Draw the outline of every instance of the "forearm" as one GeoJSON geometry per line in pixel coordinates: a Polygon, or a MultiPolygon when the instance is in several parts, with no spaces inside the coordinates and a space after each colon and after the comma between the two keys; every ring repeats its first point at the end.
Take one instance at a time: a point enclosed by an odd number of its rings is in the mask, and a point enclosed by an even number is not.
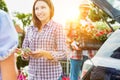
{"type": "Polygon", "coordinates": [[[55,60],[62,60],[67,58],[67,54],[66,51],[50,51],[51,54],[55,60]]]}
{"type": "Polygon", "coordinates": [[[3,80],[17,80],[17,70],[16,63],[16,59],[14,54],[13,54],[6,59],[2,61],[0,61],[0,66],[1,64],[0,68],[1,66],[2,79],[3,80]],[[10,75],[6,75],[6,73],[8,74],[10,75]]]}

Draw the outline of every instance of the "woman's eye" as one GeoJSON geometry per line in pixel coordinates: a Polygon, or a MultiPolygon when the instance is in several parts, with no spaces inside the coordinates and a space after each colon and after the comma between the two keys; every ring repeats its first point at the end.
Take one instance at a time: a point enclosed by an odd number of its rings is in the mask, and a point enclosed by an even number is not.
{"type": "Polygon", "coordinates": [[[35,10],[38,10],[40,8],[36,7],[35,10]]]}
{"type": "Polygon", "coordinates": [[[47,8],[43,6],[42,5],[41,9],[47,8]]]}
{"type": "Polygon", "coordinates": [[[42,7],[36,7],[35,10],[43,9],[47,8],[44,6],[40,6],[42,7]]]}

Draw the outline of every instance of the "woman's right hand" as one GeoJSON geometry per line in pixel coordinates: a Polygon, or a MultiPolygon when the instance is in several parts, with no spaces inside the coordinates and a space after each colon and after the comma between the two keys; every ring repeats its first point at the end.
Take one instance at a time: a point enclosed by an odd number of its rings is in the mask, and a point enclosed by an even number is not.
{"type": "Polygon", "coordinates": [[[21,56],[25,58],[28,58],[32,53],[32,51],[28,48],[24,48],[26,49],[22,49],[22,53],[21,56]]]}
{"type": "Polygon", "coordinates": [[[27,58],[32,54],[30,53],[24,53],[24,51],[21,55],[22,57],[27,58]]]}

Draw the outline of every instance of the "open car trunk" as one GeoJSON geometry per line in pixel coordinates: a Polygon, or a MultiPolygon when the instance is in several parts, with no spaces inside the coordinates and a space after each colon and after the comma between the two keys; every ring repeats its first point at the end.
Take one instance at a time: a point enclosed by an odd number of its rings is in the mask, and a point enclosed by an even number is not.
{"type": "Polygon", "coordinates": [[[119,23],[120,23],[120,10],[117,9],[112,6],[108,1],[109,0],[89,0],[91,1],[99,8],[101,9],[108,14],[111,18],[115,20],[119,23]]]}

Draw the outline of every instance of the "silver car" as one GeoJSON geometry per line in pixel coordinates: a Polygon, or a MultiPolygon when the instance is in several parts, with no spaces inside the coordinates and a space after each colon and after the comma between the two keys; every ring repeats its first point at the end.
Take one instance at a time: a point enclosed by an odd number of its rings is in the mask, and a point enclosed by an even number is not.
{"type": "MultiPolygon", "coordinates": [[[[100,48],[94,57],[91,59],[86,60],[83,65],[81,77],[81,80],[120,80],[120,29],[119,29],[115,31],[110,35],[110,36],[104,43],[100,48]]],[[[120,23],[120,9],[119,11],[120,7],[119,8],[120,4],[120,0],[91,0],[94,4],[108,14],[111,18],[115,20],[119,23],[120,23]]]]}

